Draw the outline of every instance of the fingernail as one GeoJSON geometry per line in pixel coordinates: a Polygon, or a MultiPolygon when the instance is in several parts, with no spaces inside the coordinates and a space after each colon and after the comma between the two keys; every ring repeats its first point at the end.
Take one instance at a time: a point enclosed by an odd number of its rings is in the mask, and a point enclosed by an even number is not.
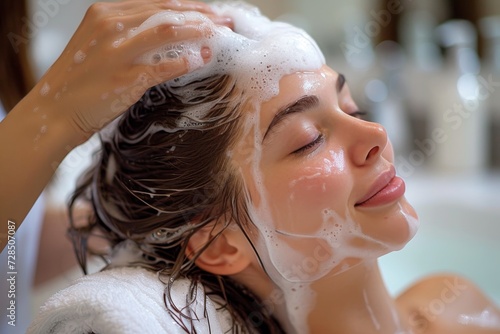
{"type": "Polygon", "coordinates": [[[212,55],[210,48],[206,47],[202,47],[200,52],[201,56],[203,59],[206,64],[210,59],[212,55]]]}

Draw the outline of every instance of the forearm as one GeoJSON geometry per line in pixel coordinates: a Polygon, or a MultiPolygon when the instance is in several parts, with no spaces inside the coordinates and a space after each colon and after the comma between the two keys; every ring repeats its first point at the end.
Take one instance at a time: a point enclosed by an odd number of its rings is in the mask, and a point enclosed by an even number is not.
{"type": "Polygon", "coordinates": [[[0,124],[0,231],[1,235],[0,250],[7,244],[8,220],[16,223],[11,225],[18,228],[36,200],[53,175],[57,167],[65,156],[84,138],[72,129],[69,123],[57,117],[57,113],[48,105],[37,104],[41,101],[28,96],[19,103],[0,124]]]}

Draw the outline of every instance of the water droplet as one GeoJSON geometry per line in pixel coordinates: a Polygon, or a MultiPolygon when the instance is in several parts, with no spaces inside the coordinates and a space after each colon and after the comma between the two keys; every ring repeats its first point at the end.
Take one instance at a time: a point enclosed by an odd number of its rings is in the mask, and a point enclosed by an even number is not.
{"type": "Polygon", "coordinates": [[[83,63],[86,57],[86,54],[82,51],[80,50],[76,52],[74,56],[74,62],[77,64],[83,63]]]}
{"type": "Polygon", "coordinates": [[[114,48],[118,48],[123,42],[124,40],[125,42],[125,38],[121,38],[117,40],[112,43],[112,45],[114,48]]]}
{"type": "Polygon", "coordinates": [[[45,96],[49,93],[50,89],[49,83],[45,82],[40,90],[40,94],[41,96],[45,96]]]}

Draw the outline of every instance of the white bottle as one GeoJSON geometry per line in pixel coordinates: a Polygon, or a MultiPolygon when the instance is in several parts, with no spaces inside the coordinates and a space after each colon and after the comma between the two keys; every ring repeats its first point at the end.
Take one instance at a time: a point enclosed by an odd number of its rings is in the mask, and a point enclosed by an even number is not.
{"type": "Polygon", "coordinates": [[[446,61],[441,75],[435,78],[435,82],[429,82],[434,86],[431,95],[432,103],[428,136],[420,146],[427,149],[432,168],[439,172],[449,174],[477,174],[486,170],[488,145],[487,124],[488,117],[484,105],[483,92],[479,75],[480,67],[476,47],[477,42],[476,31],[470,22],[463,20],[451,20],[438,27],[436,31],[442,46],[446,48],[446,61]]]}

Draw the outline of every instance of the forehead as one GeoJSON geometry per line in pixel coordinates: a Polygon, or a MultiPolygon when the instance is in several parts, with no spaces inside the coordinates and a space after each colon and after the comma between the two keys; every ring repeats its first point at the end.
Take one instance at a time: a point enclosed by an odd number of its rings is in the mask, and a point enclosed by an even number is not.
{"type": "Polygon", "coordinates": [[[335,95],[335,85],[338,74],[326,65],[315,71],[308,71],[298,72],[282,77],[279,82],[279,93],[269,100],[260,105],[260,121],[259,127],[264,130],[271,122],[276,113],[282,108],[294,102],[301,97],[308,95],[320,95],[320,91],[328,91],[331,95],[335,95]]]}
{"type": "Polygon", "coordinates": [[[264,134],[271,123],[276,114],[285,107],[293,103],[305,95],[319,95],[327,93],[329,97],[334,97],[336,93],[336,82],[339,75],[327,66],[324,66],[319,69],[312,71],[302,71],[284,76],[279,80],[279,93],[267,101],[260,103],[258,98],[250,98],[250,102],[243,110],[243,116],[240,121],[241,129],[239,135],[240,141],[232,153],[234,157],[239,157],[241,161],[250,159],[249,154],[260,148],[264,134]],[[246,154],[237,154],[242,152],[246,154]]]}

